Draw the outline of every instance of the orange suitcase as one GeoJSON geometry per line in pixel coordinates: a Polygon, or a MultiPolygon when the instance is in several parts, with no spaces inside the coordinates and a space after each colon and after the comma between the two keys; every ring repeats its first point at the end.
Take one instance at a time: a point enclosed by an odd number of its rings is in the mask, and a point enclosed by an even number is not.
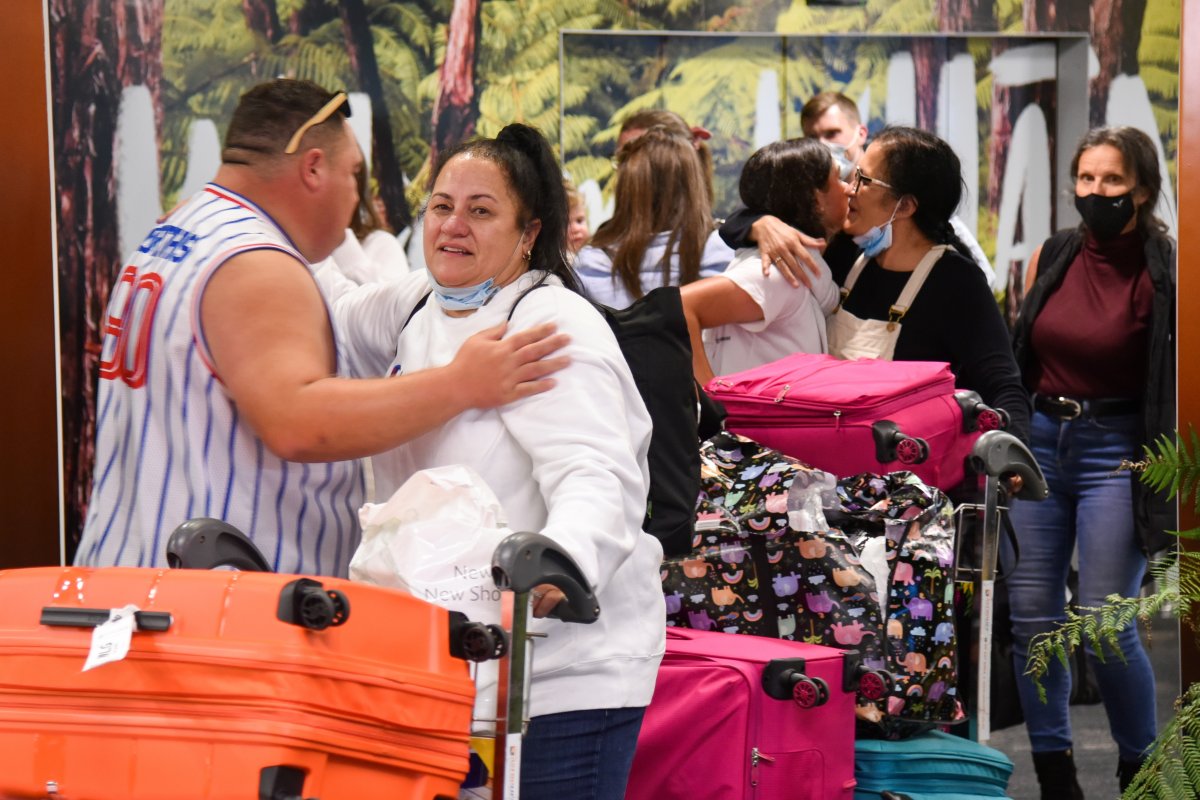
{"type": "Polygon", "coordinates": [[[468,737],[474,692],[466,661],[451,656],[451,616],[444,610],[399,592],[331,578],[297,591],[297,576],[250,572],[116,568],[41,568],[0,571],[0,798],[55,798],[59,800],[140,800],[268,798],[272,800],[456,797],[468,765],[468,737]],[[139,607],[138,624],[126,658],[82,672],[96,624],[127,603],[139,607]],[[311,627],[282,621],[297,615],[311,627]]]}

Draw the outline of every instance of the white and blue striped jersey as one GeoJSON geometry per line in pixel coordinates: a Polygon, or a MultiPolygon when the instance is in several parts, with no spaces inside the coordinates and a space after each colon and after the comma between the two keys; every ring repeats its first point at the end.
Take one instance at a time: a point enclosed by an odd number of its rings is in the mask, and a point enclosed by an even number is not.
{"type": "MultiPolygon", "coordinates": [[[[200,320],[200,301],[209,279],[230,257],[255,249],[275,249],[296,257],[298,269],[309,267],[282,229],[261,209],[245,198],[211,183],[160,221],[128,261],[113,291],[106,314],[97,405],[96,459],[91,499],[75,563],[90,566],[166,566],[165,548],[170,532],[187,519],[204,516],[225,520],[248,534],[277,572],[346,576],[350,558],[359,541],[357,511],[364,499],[363,473],[359,461],[304,464],[285,461],[272,454],[247,425],[214,370],[200,320]]],[[[343,346],[337,341],[339,375],[343,373],[343,346]]]]}

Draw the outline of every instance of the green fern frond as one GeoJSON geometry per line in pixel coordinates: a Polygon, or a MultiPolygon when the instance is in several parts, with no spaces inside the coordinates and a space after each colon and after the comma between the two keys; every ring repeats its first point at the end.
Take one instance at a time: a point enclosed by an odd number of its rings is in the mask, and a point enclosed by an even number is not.
{"type": "Polygon", "coordinates": [[[1167,492],[1167,499],[1173,499],[1178,496],[1181,502],[1192,504],[1196,511],[1200,514],[1200,436],[1194,427],[1189,426],[1189,433],[1186,442],[1177,436],[1173,439],[1165,435],[1143,448],[1143,460],[1134,464],[1122,464],[1122,468],[1129,469],[1139,473],[1139,480],[1157,492],[1167,492]]]}
{"type": "Polygon", "coordinates": [[[565,170],[577,186],[590,179],[599,182],[610,174],[611,168],[608,160],[591,156],[583,156],[569,160],[565,165],[565,170]]]}
{"type": "MultiPolygon", "coordinates": [[[[561,126],[560,135],[564,145],[568,152],[576,152],[583,148],[597,126],[597,121],[590,117],[581,115],[568,115],[563,117],[561,126]]],[[[610,162],[606,159],[598,159],[607,165],[611,168],[610,162]]]]}
{"type": "Polygon", "coordinates": [[[1124,657],[1118,643],[1118,635],[1137,620],[1147,622],[1166,605],[1178,606],[1181,599],[1178,580],[1171,580],[1168,576],[1166,584],[1157,592],[1146,597],[1122,597],[1114,594],[1106,598],[1106,605],[1099,607],[1082,607],[1077,610],[1066,609],[1066,620],[1048,632],[1040,634],[1031,640],[1025,673],[1034,680],[1040,696],[1045,700],[1045,693],[1040,681],[1055,659],[1067,667],[1070,654],[1082,644],[1088,644],[1102,663],[1108,655],[1116,654],[1123,661],[1124,657]]]}
{"type": "Polygon", "coordinates": [[[1166,723],[1153,744],[1141,769],[1123,795],[1124,800],[1147,798],[1194,798],[1200,785],[1200,684],[1193,684],[1176,700],[1174,717],[1166,723]]]}
{"type": "Polygon", "coordinates": [[[1023,17],[1024,5],[1023,0],[996,0],[994,10],[998,31],[1005,33],[1024,33],[1024,21],[1023,17]]]}
{"type": "Polygon", "coordinates": [[[374,32],[385,31],[404,37],[406,45],[416,49],[427,56],[431,56],[434,42],[435,26],[429,16],[419,4],[408,2],[383,2],[373,4],[369,12],[369,18],[374,32]]]}
{"type": "Polygon", "coordinates": [[[1148,91],[1153,93],[1165,100],[1177,100],[1179,95],[1179,75],[1166,67],[1153,64],[1145,64],[1140,67],[1139,76],[1145,84],[1148,91]]]}

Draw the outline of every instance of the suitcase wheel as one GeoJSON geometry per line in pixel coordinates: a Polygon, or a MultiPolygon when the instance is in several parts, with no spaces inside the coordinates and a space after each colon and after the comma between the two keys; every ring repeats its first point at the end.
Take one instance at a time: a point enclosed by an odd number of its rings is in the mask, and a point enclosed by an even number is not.
{"type": "Polygon", "coordinates": [[[762,684],[767,695],[778,700],[792,700],[803,708],[810,708],[821,705],[829,700],[830,695],[827,683],[820,678],[811,678],[804,674],[805,662],[803,658],[788,658],[786,659],[775,659],[767,663],[762,674],[762,684]]]}
{"type": "Polygon", "coordinates": [[[904,464],[918,464],[923,462],[929,457],[929,447],[923,439],[905,437],[896,442],[896,454],[899,461],[904,464]]]}
{"type": "Polygon", "coordinates": [[[881,700],[887,695],[890,683],[890,676],[880,670],[865,670],[859,677],[859,687],[858,694],[864,699],[871,701],[881,700]]]}
{"type": "MultiPolygon", "coordinates": [[[[303,795],[304,784],[307,776],[307,770],[300,767],[285,765],[264,767],[260,772],[260,781],[258,795],[258,800],[304,800],[303,795]]],[[[314,797],[307,800],[316,800],[314,797]]]]}
{"type": "Polygon", "coordinates": [[[792,688],[792,698],[802,708],[812,708],[823,704],[829,700],[829,691],[828,686],[822,678],[811,678],[804,676],[799,676],[792,688]]]}
{"type": "Polygon", "coordinates": [[[1009,415],[1003,409],[994,409],[983,403],[977,392],[966,390],[959,390],[955,392],[954,397],[962,412],[962,425],[963,433],[982,432],[1007,428],[1009,421],[1009,415]]]}
{"type": "Polygon", "coordinates": [[[507,652],[507,638],[502,628],[495,624],[487,625],[482,623],[466,622],[457,632],[457,647],[452,646],[451,654],[472,662],[482,662],[502,658],[507,652]]]}
{"type": "Polygon", "coordinates": [[[978,413],[977,425],[979,430],[983,432],[1006,429],[1009,423],[1009,416],[1006,411],[999,409],[993,409],[989,407],[985,407],[978,413]]]}
{"type": "Polygon", "coordinates": [[[350,611],[349,599],[339,590],[325,590],[322,584],[318,581],[306,578],[300,578],[285,585],[281,591],[277,617],[281,621],[311,630],[322,630],[344,624],[348,619],[350,611]]]}
{"type": "Polygon", "coordinates": [[[887,696],[894,682],[890,673],[881,669],[872,669],[864,664],[861,652],[857,650],[844,650],[842,685],[842,692],[855,692],[859,698],[869,701],[877,701],[887,696]]]}
{"type": "Polygon", "coordinates": [[[905,435],[895,422],[888,420],[880,420],[872,425],[872,432],[876,447],[876,460],[882,464],[898,461],[906,465],[923,463],[929,456],[930,451],[927,442],[922,439],[905,435]]]}

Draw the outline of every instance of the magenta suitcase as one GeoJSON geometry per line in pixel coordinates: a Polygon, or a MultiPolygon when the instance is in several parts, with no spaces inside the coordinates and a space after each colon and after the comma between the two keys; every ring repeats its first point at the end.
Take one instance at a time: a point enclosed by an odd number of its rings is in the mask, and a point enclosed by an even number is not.
{"type": "Polygon", "coordinates": [[[966,458],[981,432],[1004,426],[1006,415],[984,406],[976,392],[954,390],[954,377],[947,363],[866,359],[842,360],[830,356],[800,353],[745,371],[713,379],[705,389],[726,407],[726,428],[838,476],[911,470],[927,484],[948,491],[963,482],[966,458]]]}
{"type": "Polygon", "coordinates": [[[626,795],[627,800],[775,800],[849,800],[854,794],[854,757],[855,693],[861,671],[855,653],[817,645],[746,635],[668,628],[666,652],[641,730],[626,795]]]}

